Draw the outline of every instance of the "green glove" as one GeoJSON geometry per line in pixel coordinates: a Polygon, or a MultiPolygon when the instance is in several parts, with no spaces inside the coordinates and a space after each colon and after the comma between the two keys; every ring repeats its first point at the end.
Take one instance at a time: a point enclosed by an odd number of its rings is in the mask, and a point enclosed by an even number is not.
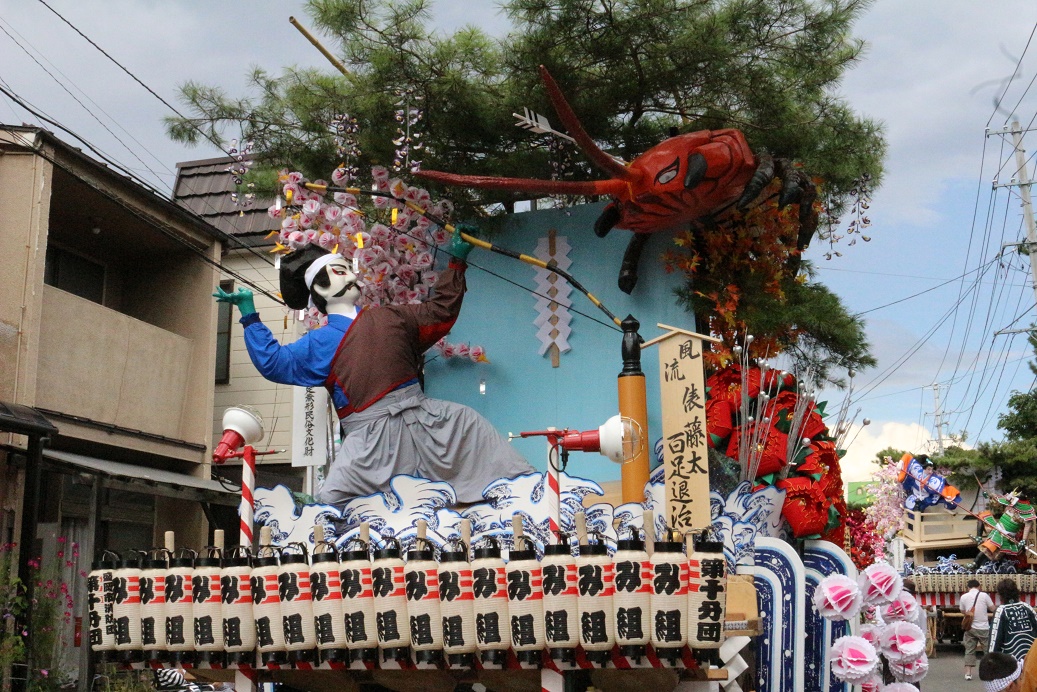
{"type": "Polygon", "coordinates": [[[239,287],[235,293],[227,293],[221,288],[217,288],[217,292],[212,294],[217,300],[217,302],[226,302],[237,306],[240,312],[243,317],[257,312],[254,304],[253,293],[249,290],[243,287],[239,287]]]}
{"type": "Polygon", "coordinates": [[[474,246],[470,243],[461,238],[462,233],[473,235],[477,230],[475,227],[466,225],[457,225],[450,241],[448,252],[455,257],[461,260],[465,260],[474,246]]]}

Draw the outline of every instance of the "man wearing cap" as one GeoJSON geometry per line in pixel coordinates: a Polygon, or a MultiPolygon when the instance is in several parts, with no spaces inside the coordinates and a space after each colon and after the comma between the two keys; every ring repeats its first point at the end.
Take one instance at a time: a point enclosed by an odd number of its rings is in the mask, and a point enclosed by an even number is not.
{"type": "Polygon", "coordinates": [[[265,378],[281,384],[326,387],[342,425],[343,441],[317,497],[318,502],[340,506],[351,498],[386,490],[393,475],[407,474],[451,483],[461,504],[481,501],[483,489],[492,481],[532,472],[532,467],[497,432],[486,419],[467,406],[425,397],[418,382],[423,353],[450,331],[460,311],[465,287],[466,258],[473,246],[461,239],[459,229],[450,240],[450,264],[439,276],[431,299],[419,304],[357,308],[361,285],[347,260],[311,244],[282,258],[280,277],[281,294],[290,309],[303,309],[311,304],[328,316],[327,324],[286,345],[279,344],[255,311],[251,292],[242,288],[231,294],[218,290],[217,300],[239,306],[247,350],[254,365],[265,378]]]}

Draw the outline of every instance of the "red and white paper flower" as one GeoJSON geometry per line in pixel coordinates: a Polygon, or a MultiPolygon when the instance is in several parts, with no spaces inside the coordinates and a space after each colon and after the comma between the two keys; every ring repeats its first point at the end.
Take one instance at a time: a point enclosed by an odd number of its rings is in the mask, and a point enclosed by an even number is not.
{"type": "Polygon", "coordinates": [[[857,616],[863,603],[863,598],[860,587],[856,581],[844,575],[838,574],[833,574],[822,579],[816,587],[813,598],[815,607],[821,616],[832,621],[844,621],[857,616]]]}
{"type": "Polygon", "coordinates": [[[829,657],[832,674],[840,680],[856,684],[868,678],[877,669],[879,658],[875,648],[864,639],[854,636],[844,636],[834,642],[829,653],[829,657]]]}

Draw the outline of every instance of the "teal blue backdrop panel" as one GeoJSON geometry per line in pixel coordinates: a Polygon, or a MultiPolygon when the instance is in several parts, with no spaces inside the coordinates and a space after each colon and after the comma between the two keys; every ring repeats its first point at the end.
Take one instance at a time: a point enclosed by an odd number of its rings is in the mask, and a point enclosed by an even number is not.
{"type": "MultiPolygon", "coordinates": [[[[559,368],[552,368],[550,355],[538,355],[540,345],[535,324],[535,267],[475,248],[469,258],[468,289],[461,315],[447,341],[485,346],[491,363],[476,364],[458,359],[436,358],[426,365],[426,390],[430,396],[467,404],[486,416],[503,435],[552,427],[593,430],[618,411],[617,377],[622,368],[620,331],[582,294],[572,291],[572,307],[585,315],[571,313],[570,351],[561,355],[559,368]],[[516,282],[516,287],[478,267],[516,282]],[[480,381],[485,381],[485,394],[480,394],[480,381]]],[[[677,306],[674,291],[681,283],[681,276],[664,272],[659,256],[672,245],[672,233],[653,235],[643,254],[638,285],[629,297],[617,288],[617,275],[630,233],[615,229],[603,240],[593,234],[593,224],[604,205],[592,204],[561,210],[548,210],[514,214],[494,243],[532,255],[539,239],[553,229],[570,244],[571,274],[621,319],[631,313],[641,322],[641,334],[646,341],[662,333],[657,322],[692,330],[693,318],[677,306]]],[[[647,379],[650,445],[661,436],[657,351],[652,347],[643,353],[642,364],[647,379]]],[[[601,482],[620,479],[620,467],[597,454],[575,453],[570,456],[569,473],[601,482]]],[[[513,441],[520,452],[540,471],[546,469],[546,445],[544,437],[513,441]]]]}

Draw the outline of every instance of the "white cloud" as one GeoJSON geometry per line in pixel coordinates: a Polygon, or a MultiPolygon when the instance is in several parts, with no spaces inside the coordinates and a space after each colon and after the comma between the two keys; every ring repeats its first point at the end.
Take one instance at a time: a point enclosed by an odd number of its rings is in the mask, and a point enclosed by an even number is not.
{"type": "Polygon", "coordinates": [[[879,467],[873,462],[878,452],[889,447],[915,453],[926,453],[932,440],[930,432],[916,423],[906,424],[892,421],[882,422],[874,421],[866,427],[858,424],[852,426],[846,440],[850,442],[847,452],[841,461],[842,476],[844,483],[870,480],[879,467]]]}

